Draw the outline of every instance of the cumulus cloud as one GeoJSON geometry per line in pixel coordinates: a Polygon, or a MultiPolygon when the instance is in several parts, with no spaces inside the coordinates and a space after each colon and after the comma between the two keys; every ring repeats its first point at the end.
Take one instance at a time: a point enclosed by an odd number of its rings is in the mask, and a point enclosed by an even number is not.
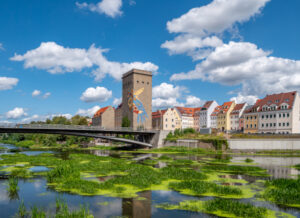
{"type": "Polygon", "coordinates": [[[34,90],[32,93],[32,97],[40,97],[44,99],[46,99],[50,97],[51,95],[51,93],[49,92],[46,93],[42,96],[41,97],[42,93],[40,90],[34,90]]]}
{"type": "Polygon", "coordinates": [[[83,116],[93,117],[93,115],[101,108],[98,106],[94,106],[94,107],[87,109],[79,109],[76,114],[83,116]]]}
{"type": "Polygon", "coordinates": [[[152,100],[152,107],[155,109],[167,108],[177,106],[184,106],[184,104],[183,103],[179,103],[176,98],[170,97],[171,98],[164,99],[160,98],[156,98],[152,100]]]}
{"type": "Polygon", "coordinates": [[[167,99],[173,97],[173,98],[177,98],[181,96],[183,90],[184,92],[185,88],[180,86],[175,86],[172,84],[165,83],[161,83],[160,85],[153,87],[153,98],[158,98],[167,99]]]}
{"type": "Polygon", "coordinates": [[[51,119],[55,117],[66,117],[67,119],[71,119],[72,117],[72,115],[68,113],[64,114],[56,113],[58,114],[54,114],[40,115],[36,114],[29,117],[23,118],[22,121],[24,123],[29,123],[33,121],[46,121],[47,119],[51,119]]]}
{"type": "Polygon", "coordinates": [[[216,47],[222,45],[222,40],[212,35],[219,35],[227,30],[232,30],[236,23],[242,23],[248,20],[255,15],[260,13],[262,8],[271,0],[253,0],[249,1],[241,0],[213,0],[210,4],[192,9],[185,14],[168,22],[167,23],[167,28],[170,33],[175,33],[180,34],[174,40],[168,41],[162,44],[162,48],[168,49],[170,55],[177,54],[181,54],[185,53],[190,56],[195,60],[199,60],[204,58],[216,47]]]}
{"type": "Polygon", "coordinates": [[[15,107],[17,108],[15,108],[12,110],[7,112],[6,114],[6,118],[9,119],[18,119],[24,117],[28,115],[23,108],[15,107]]]}
{"type": "Polygon", "coordinates": [[[112,91],[109,90],[104,87],[99,87],[99,86],[95,88],[91,87],[85,90],[85,91],[82,95],[80,99],[83,101],[88,103],[93,102],[104,102],[111,98],[112,96],[112,91]]]}
{"type": "Polygon", "coordinates": [[[92,74],[95,78],[96,81],[101,81],[106,75],[110,75],[117,80],[121,79],[122,75],[133,68],[136,68],[155,72],[158,70],[158,66],[150,62],[141,62],[123,63],[110,61],[102,54],[108,51],[107,49],[96,48],[93,44],[89,49],[70,48],[66,48],[53,42],[43,42],[38,48],[28,51],[22,55],[16,54],[10,59],[13,61],[24,61],[24,68],[34,68],[45,70],[52,74],[57,74],[64,73],[68,72],[81,71],[85,68],[97,67],[97,69],[93,70],[92,74]]]}
{"type": "Polygon", "coordinates": [[[122,102],[122,98],[115,98],[113,102],[113,105],[116,106],[120,105],[122,102]]]}
{"type": "Polygon", "coordinates": [[[41,92],[40,90],[34,90],[32,93],[32,97],[35,97],[40,96],[41,92]]]}
{"type": "Polygon", "coordinates": [[[18,84],[19,80],[17,78],[1,77],[0,78],[0,90],[9,90],[11,89],[18,84]]]}
{"type": "Polygon", "coordinates": [[[271,56],[271,53],[258,48],[255,44],[243,42],[228,42],[230,43],[217,48],[214,52],[209,55],[206,60],[196,65],[195,69],[189,72],[172,75],[171,80],[194,79],[200,79],[204,81],[219,83],[225,85],[241,85],[242,89],[241,94],[245,96],[249,95],[260,96],[268,93],[281,92],[293,90],[300,90],[300,61],[275,57],[271,56]]]}
{"type": "Polygon", "coordinates": [[[185,106],[188,107],[199,107],[203,105],[204,103],[204,101],[203,101],[199,98],[195,96],[187,96],[185,106]]]}
{"type": "Polygon", "coordinates": [[[84,3],[80,3],[76,2],[77,7],[81,9],[87,9],[93,12],[96,12],[100,14],[104,14],[110,17],[114,18],[118,16],[122,15],[121,6],[122,8],[122,0],[103,0],[95,4],[89,4],[85,2],[84,3]]]}
{"type": "Polygon", "coordinates": [[[50,97],[52,95],[50,94],[52,93],[48,92],[43,95],[43,99],[46,99],[50,97]]]}
{"type": "Polygon", "coordinates": [[[244,103],[248,103],[250,105],[254,105],[256,102],[258,98],[259,97],[251,95],[245,96],[240,93],[238,93],[238,96],[234,97],[231,98],[230,101],[234,101],[238,104],[244,103]]]}

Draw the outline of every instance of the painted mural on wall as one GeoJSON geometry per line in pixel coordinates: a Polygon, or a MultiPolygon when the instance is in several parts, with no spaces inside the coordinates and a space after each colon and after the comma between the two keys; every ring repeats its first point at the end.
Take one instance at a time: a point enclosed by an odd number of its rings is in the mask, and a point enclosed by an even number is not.
{"type": "Polygon", "coordinates": [[[144,89],[145,88],[142,88],[134,92],[132,89],[132,91],[128,93],[128,105],[130,110],[134,112],[133,113],[137,114],[137,120],[138,124],[142,124],[145,123],[146,119],[148,118],[148,114],[147,114],[144,106],[142,102],[140,101],[139,96],[140,95],[143,93],[144,89]]]}

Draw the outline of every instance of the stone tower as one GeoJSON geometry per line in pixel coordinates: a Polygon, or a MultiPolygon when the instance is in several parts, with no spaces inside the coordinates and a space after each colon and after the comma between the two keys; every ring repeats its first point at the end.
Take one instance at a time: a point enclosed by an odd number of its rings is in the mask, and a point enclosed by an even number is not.
{"type": "Polygon", "coordinates": [[[148,71],[134,69],[124,74],[123,73],[122,82],[122,103],[123,101],[122,109],[122,113],[123,117],[127,116],[131,123],[131,127],[134,129],[142,128],[147,129],[152,129],[152,73],[148,71]]]}

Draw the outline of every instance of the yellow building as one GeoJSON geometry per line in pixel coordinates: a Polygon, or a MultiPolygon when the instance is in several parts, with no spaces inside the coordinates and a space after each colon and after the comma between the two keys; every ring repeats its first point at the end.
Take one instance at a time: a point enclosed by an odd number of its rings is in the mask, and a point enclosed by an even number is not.
{"type": "Polygon", "coordinates": [[[222,105],[220,110],[217,116],[217,129],[223,132],[231,131],[230,130],[231,128],[230,115],[235,106],[236,105],[234,101],[230,101],[232,102],[226,102],[222,105]]]}
{"type": "Polygon", "coordinates": [[[258,107],[257,108],[255,104],[254,106],[251,106],[247,107],[245,111],[243,116],[244,122],[244,133],[250,134],[253,133],[257,133],[258,131],[259,122],[258,115],[257,111],[258,107]]]}

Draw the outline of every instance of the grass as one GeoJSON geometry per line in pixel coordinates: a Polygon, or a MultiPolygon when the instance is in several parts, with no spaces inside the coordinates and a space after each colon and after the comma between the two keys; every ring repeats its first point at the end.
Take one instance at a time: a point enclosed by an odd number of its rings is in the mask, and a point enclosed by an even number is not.
{"type": "Polygon", "coordinates": [[[10,177],[8,181],[8,185],[7,190],[9,197],[11,200],[16,199],[18,199],[19,198],[18,193],[19,189],[18,182],[18,178],[12,177],[10,177]]]}
{"type": "Polygon", "coordinates": [[[267,181],[265,184],[267,188],[263,193],[262,195],[265,199],[273,202],[277,204],[295,207],[300,207],[300,179],[295,180],[293,179],[274,179],[276,180],[267,181]]]}
{"type": "Polygon", "coordinates": [[[227,186],[218,185],[214,183],[210,182],[200,181],[185,181],[181,182],[174,182],[169,184],[169,187],[174,190],[183,192],[186,194],[188,193],[194,195],[199,195],[210,194],[218,196],[224,196],[228,195],[233,196],[239,196],[243,194],[241,190],[239,188],[227,186]]]}
{"type": "Polygon", "coordinates": [[[55,214],[53,217],[51,214],[47,214],[44,210],[43,208],[38,208],[37,206],[33,205],[29,211],[28,212],[24,204],[24,202],[22,199],[19,206],[18,213],[14,216],[17,217],[24,218],[28,217],[35,218],[48,218],[52,217],[59,218],[92,218],[94,217],[92,213],[89,210],[88,206],[86,206],[80,205],[79,207],[80,209],[75,210],[71,210],[69,209],[67,204],[66,204],[65,200],[58,198],[56,200],[56,207],[55,214]]]}
{"type": "Polygon", "coordinates": [[[245,160],[246,163],[253,163],[255,161],[253,159],[247,158],[245,160]]]}
{"type": "Polygon", "coordinates": [[[260,176],[265,177],[269,176],[266,170],[259,167],[251,166],[247,166],[229,165],[223,165],[220,164],[216,165],[206,165],[202,167],[202,170],[209,171],[226,172],[226,173],[239,174],[255,176],[260,176]]]}

